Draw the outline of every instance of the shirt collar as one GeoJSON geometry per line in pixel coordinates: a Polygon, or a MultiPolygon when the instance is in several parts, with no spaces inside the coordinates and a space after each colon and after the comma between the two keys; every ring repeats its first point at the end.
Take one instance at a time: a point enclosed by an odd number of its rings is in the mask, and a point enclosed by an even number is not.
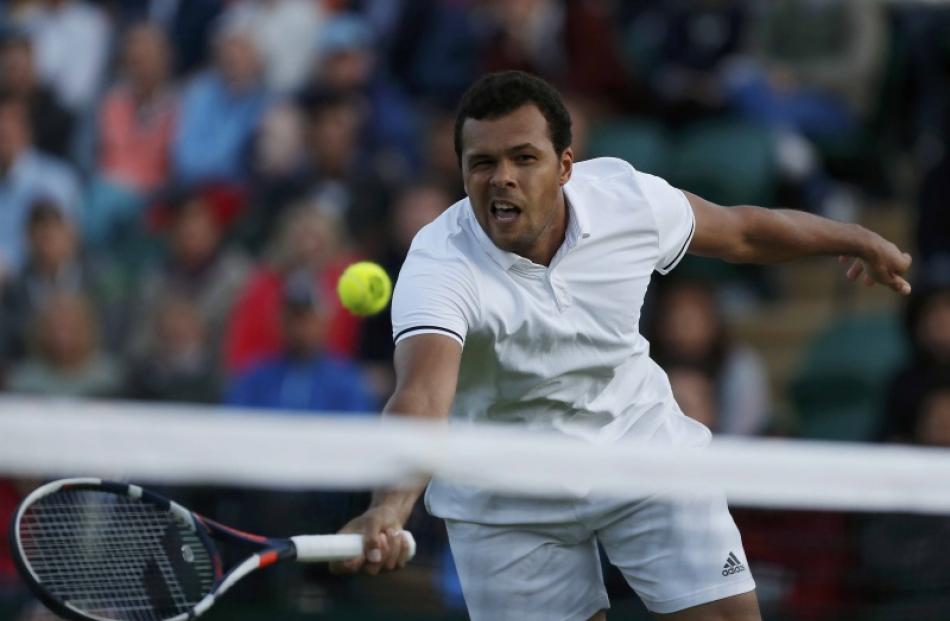
{"type": "Polygon", "coordinates": [[[588,210],[588,206],[581,191],[577,188],[577,182],[569,181],[564,187],[564,192],[570,215],[569,226],[574,226],[577,233],[577,239],[587,239],[590,235],[590,223],[588,210]]]}
{"type": "MultiPolygon", "coordinates": [[[[589,220],[586,207],[580,194],[570,181],[563,188],[566,203],[568,207],[568,219],[564,242],[555,255],[556,256],[590,236],[589,220]]],[[[528,262],[529,260],[516,254],[502,250],[493,243],[475,217],[470,199],[465,198],[467,207],[465,211],[467,223],[472,233],[480,245],[493,260],[506,271],[519,262],[528,262]]]]}

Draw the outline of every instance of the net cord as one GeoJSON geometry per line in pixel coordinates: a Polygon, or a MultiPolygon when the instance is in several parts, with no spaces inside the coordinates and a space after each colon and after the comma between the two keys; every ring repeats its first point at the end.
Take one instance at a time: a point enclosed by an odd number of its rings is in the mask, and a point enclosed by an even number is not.
{"type": "Polygon", "coordinates": [[[380,486],[405,485],[427,475],[496,492],[537,497],[591,494],[636,497],[654,494],[680,495],[723,490],[734,506],[950,514],[950,451],[930,448],[769,439],[719,438],[706,448],[656,446],[627,442],[597,444],[561,435],[508,427],[447,425],[403,417],[303,416],[209,407],[149,405],[121,402],[59,401],[0,398],[0,475],[47,478],[78,475],[169,484],[210,484],[288,489],[369,489],[380,486]]]}

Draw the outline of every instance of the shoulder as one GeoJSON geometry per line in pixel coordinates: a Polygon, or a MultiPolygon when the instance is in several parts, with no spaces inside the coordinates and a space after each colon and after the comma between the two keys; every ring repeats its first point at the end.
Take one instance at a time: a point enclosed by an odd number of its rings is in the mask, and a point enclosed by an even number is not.
{"type": "Polygon", "coordinates": [[[634,178],[637,172],[633,166],[624,160],[612,157],[601,157],[574,163],[572,181],[577,180],[583,182],[593,182],[621,178],[634,178]]]}
{"type": "Polygon", "coordinates": [[[414,238],[408,253],[421,252],[435,255],[446,256],[459,253],[461,249],[459,245],[460,237],[466,236],[465,223],[466,210],[470,209],[468,199],[466,198],[453,204],[434,220],[420,229],[414,238]]]}
{"type": "Polygon", "coordinates": [[[663,177],[637,170],[633,165],[619,158],[605,157],[575,163],[574,169],[570,183],[575,183],[579,186],[587,186],[605,191],[624,191],[632,194],[640,198],[648,198],[658,188],[673,188],[663,177]]]}
{"type": "Polygon", "coordinates": [[[80,190],[79,179],[69,163],[33,149],[29,154],[30,166],[45,187],[50,188],[54,187],[65,194],[57,197],[66,201],[71,203],[65,206],[71,211],[73,206],[71,201],[80,190]]]}
{"type": "Polygon", "coordinates": [[[437,218],[419,231],[413,240],[400,273],[423,267],[428,272],[446,272],[471,273],[477,246],[469,229],[470,224],[465,221],[469,218],[470,207],[467,199],[463,199],[450,207],[437,218]]]}

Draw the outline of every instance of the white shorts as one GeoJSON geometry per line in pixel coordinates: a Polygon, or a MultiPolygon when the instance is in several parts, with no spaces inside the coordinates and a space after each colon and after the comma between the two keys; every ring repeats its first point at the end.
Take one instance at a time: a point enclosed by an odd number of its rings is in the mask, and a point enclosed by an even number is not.
{"type": "Polygon", "coordinates": [[[611,564],[616,566],[652,613],[670,613],[731,596],[749,592],[755,589],[736,526],[721,495],[683,500],[652,498],[633,502],[585,499],[572,501],[576,521],[560,524],[517,525],[489,525],[446,519],[450,544],[472,621],[586,621],[598,611],[609,608],[597,543],[603,547],[611,564]]]}

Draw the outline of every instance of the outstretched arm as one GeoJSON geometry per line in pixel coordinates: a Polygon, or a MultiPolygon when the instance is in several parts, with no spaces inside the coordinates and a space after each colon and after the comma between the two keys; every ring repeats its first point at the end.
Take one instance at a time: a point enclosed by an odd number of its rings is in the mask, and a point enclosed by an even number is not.
{"type": "MultiPolygon", "coordinates": [[[[384,409],[385,415],[402,415],[437,420],[447,420],[455,393],[462,349],[460,344],[452,338],[439,334],[423,334],[400,341],[395,350],[396,389],[384,409]]],[[[369,510],[349,522],[340,532],[363,534],[365,555],[356,559],[332,564],[330,569],[342,573],[362,571],[372,574],[401,567],[406,562],[401,538],[395,535],[402,528],[426,485],[424,481],[410,488],[375,490],[369,510]]]]}
{"type": "Polygon", "coordinates": [[[695,233],[689,249],[689,253],[718,258],[735,263],[777,263],[810,256],[838,256],[840,261],[851,264],[846,273],[849,279],[856,280],[862,276],[866,285],[881,283],[902,294],[910,294],[911,287],[904,277],[911,265],[911,256],[883,237],[859,225],[838,222],[796,210],[771,209],[749,206],[723,207],[684,191],[694,212],[696,223],[695,233]]]}

